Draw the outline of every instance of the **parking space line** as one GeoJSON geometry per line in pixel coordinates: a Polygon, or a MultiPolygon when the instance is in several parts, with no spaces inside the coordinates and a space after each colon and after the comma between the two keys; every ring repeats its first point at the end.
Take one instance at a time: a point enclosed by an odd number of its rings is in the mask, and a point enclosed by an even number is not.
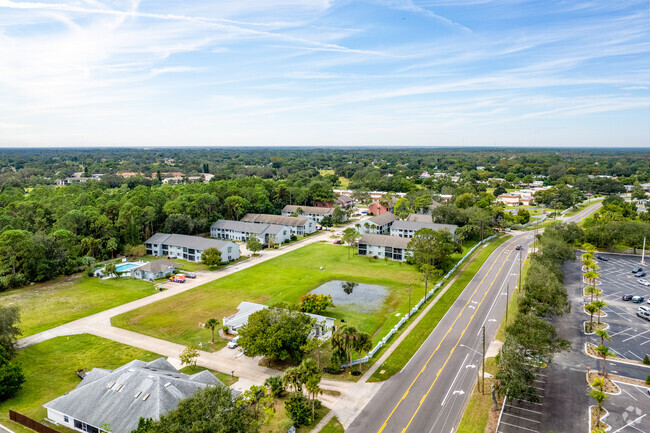
{"type": "Polygon", "coordinates": [[[640,387],[636,386],[633,387],[636,389],[644,395],[645,397],[650,398],[650,396],[645,389],[645,388],[640,387]]]}
{"type": "Polygon", "coordinates": [[[541,406],[543,406],[543,404],[541,403],[532,402],[524,400],[514,399],[515,400],[520,402],[533,404],[541,406]]]}
{"type": "Polygon", "coordinates": [[[624,333],[628,331],[634,329],[632,328],[628,328],[624,330],[610,335],[610,337],[613,337],[622,333],[624,333]]]}
{"type": "Polygon", "coordinates": [[[635,357],[640,360],[642,360],[642,358],[637,355],[633,352],[629,350],[627,352],[631,354],[635,357]]]}
{"type": "Polygon", "coordinates": [[[650,329],[638,334],[634,335],[622,341],[625,342],[629,340],[634,338],[639,337],[644,334],[650,332],[650,329]]]}
{"type": "Polygon", "coordinates": [[[645,342],[639,344],[641,345],[648,344],[646,343],[650,342],[650,340],[646,340],[645,342]]]}
{"type": "Polygon", "coordinates": [[[540,423],[540,421],[538,421],[523,417],[519,416],[504,412],[503,415],[505,415],[520,419],[524,420],[529,422],[540,423]]]}
{"type": "Polygon", "coordinates": [[[633,399],[636,401],[638,401],[637,398],[636,398],[633,396],[622,387],[619,388],[633,399]]]}
{"type": "Polygon", "coordinates": [[[624,426],[613,432],[611,433],[617,433],[624,429],[626,427],[630,426],[646,416],[648,414],[644,414],[642,415],[624,426]]]}
{"type": "Polygon", "coordinates": [[[511,407],[517,409],[519,409],[531,412],[541,415],[542,413],[538,411],[535,411],[531,409],[527,409],[522,407],[514,406],[507,404],[506,405],[506,406],[511,407]]]}
{"type": "Polygon", "coordinates": [[[515,428],[533,432],[535,433],[539,433],[539,431],[528,428],[523,427],[512,424],[506,423],[508,422],[501,421],[501,424],[507,425],[515,428]]]}

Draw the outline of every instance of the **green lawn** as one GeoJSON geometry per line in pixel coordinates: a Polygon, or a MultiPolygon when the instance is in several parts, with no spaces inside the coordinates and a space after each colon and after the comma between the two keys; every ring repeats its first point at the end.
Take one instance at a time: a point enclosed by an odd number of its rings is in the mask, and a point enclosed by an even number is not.
{"type": "MultiPolygon", "coordinates": [[[[273,416],[268,423],[261,428],[261,433],[286,433],[292,425],[292,422],[286,412],[284,403],[288,398],[288,394],[285,394],[282,398],[273,400],[273,416]]],[[[324,417],[329,413],[330,409],[322,405],[320,408],[315,411],[315,418],[311,425],[305,426],[301,426],[296,429],[296,433],[309,433],[320,421],[324,417]]]]}
{"type": "Polygon", "coordinates": [[[452,285],[396,349],[371,377],[368,382],[375,382],[388,379],[402,369],[420,347],[464,289],[494,250],[512,236],[505,236],[496,239],[480,250],[478,254],[469,264],[452,285]]]}
{"type": "MultiPolygon", "coordinates": [[[[238,260],[217,266],[207,266],[201,263],[194,262],[182,259],[174,258],[170,260],[183,266],[178,269],[178,271],[193,272],[205,270],[213,271],[221,269],[225,267],[239,262],[245,260],[249,258],[249,256],[241,256],[238,260]]],[[[143,256],[140,260],[147,261],[153,261],[161,259],[161,257],[151,256],[143,256]]]]}
{"type": "Polygon", "coordinates": [[[4,292],[0,292],[0,305],[14,305],[20,308],[22,336],[28,336],[63,324],[155,293],[153,283],[131,278],[125,278],[102,280],[95,277],[84,276],[65,277],[58,281],[30,286],[4,292]]]}
{"type": "Polygon", "coordinates": [[[41,422],[46,415],[46,410],[42,408],[43,404],[72,390],[81,381],[75,372],[81,368],[89,370],[96,367],[114,369],[135,359],[149,362],[161,356],[156,354],[101,338],[86,334],[67,337],[59,337],[30,347],[20,351],[16,359],[22,366],[26,379],[23,387],[13,399],[0,403],[0,422],[18,433],[32,432],[9,420],[8,410],[12,409],[41,422]]]}
{"type": "MultiPolygon", "coordinates": [[[[390,293],[381,309],[373,313],[362,313],[341,307],[334,307],[324,314],[339,319],[344,318],[346,322],[372,335],[375,342],[380,340],[390,328],[396,324],[408,308],[408,287],[412,285],[414,305],[424,291],[423,278],[413,266],[398,262],[371,259],[357,256],[348,259],[348,247],[336,245],[319,243],[309,245],[215,281],[169,298],[113,318],[113,325],[185,345],[209,342],[210,331],[198,327],[198,323],[211,318],[221,319],[236,312],[236,308],[242,300],[270,305],[279,302],[298,303],[301,297],[320,285],[331,280],[345,280],[387,286],[390,293]]],[[[213,351],[224,346],[225,339],[213,346],[213,351]]]]}
{"type": "Polygon", "coordinates": [[[321,430],[321,433],[344,433],[344,429],[337,417],[333,417],[321,430]]]}

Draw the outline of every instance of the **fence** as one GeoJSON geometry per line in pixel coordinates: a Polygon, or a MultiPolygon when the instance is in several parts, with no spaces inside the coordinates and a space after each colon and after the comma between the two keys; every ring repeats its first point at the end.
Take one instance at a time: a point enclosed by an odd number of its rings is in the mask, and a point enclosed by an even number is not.
{"type": "Polygon", "coordinates": [[[58,431],[53,429],[34,420],[26,416],[11,410],[9,410],[10,420],[22,425],[26,427],[39,433],[59,433],[58,431]]]}
{"type": "MultiPolygon", "coordinates": [[[[368,352],[368,356],[360,359],[354,360],[350,363],[350,366],[357,365],[370,360],[390,339],[406,322],[413,314],[417,312],[428,299],[431,298],[454,273],[460,266],[466,260],[482,245],[496,237],[496,235],[493,235],[480,242],[467,252],[441,280],[412,308],[410,312],[406,313],[400,320],[382,339],[373,349],[368,352]]],[[[341,368],[347,368],[348,364],[341,364],[341,368]]]]}

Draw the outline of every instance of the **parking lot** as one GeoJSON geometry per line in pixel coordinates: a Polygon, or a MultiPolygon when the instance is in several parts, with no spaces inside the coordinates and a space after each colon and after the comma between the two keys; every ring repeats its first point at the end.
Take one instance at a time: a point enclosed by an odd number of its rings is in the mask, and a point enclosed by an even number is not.
{"type": "Polygon", "coordinates": [[[546,375],[542,373],[538,373],[535,382],[540,402],[533,402],[508,398],[504,403],[503,410],[501,414],[497,428],[497,433],[539,433],[543,412],[545,393],[546,375]]]}
{"type": "MultiPolygon", "coordinates": [[[[650,355],[650,322],[636,315],[640,305],[650,306],[647,302],[650,297],[650,287],[642,285],[638,283],[639,278],[635,277],[631,270],[636,267],[647,267],[639,264],[640,258],[633,256],[599,254],[608,257],[608,261],[599,261],[602,284],[597,287],[603,291],[602,298],[608,305],[603,309],[607,316],[600,319],[609,325],[608,333],[612,339],[610,345],[612,350],[620,357],[641,361],[646,354],[650,355]],[[645,300],[641,303],[635,303],[621,300],[624,294],[644,296],[645,300]]],[[[600,344],[600,340],[594,335],[591,340],[595,344],[600,344]]],[[[589,303],[589,297],[585,297],[585,303],[589,303]]]]}
{"type": "Polygon", "coordinates": [[[606,423],[611,426],[610,433],[624,433],[641,432],[645,433],[650,432],[650,395],[647,394],[647,388],[624,383],[616,383],[621,389],[621,394],[608,398],[604,404],[604,408],[608,410],[609,414],[605,419],[606,423]]]}

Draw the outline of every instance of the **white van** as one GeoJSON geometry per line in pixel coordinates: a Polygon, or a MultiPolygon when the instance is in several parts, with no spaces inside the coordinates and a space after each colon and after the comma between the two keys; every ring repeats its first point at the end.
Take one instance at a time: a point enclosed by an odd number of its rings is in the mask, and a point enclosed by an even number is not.
{"type": "Polygon", "coordinates": [[[640,306],[637,312],[637,316],[638,316],[650,321],[650,307],[642,306],[640,306]]]}

